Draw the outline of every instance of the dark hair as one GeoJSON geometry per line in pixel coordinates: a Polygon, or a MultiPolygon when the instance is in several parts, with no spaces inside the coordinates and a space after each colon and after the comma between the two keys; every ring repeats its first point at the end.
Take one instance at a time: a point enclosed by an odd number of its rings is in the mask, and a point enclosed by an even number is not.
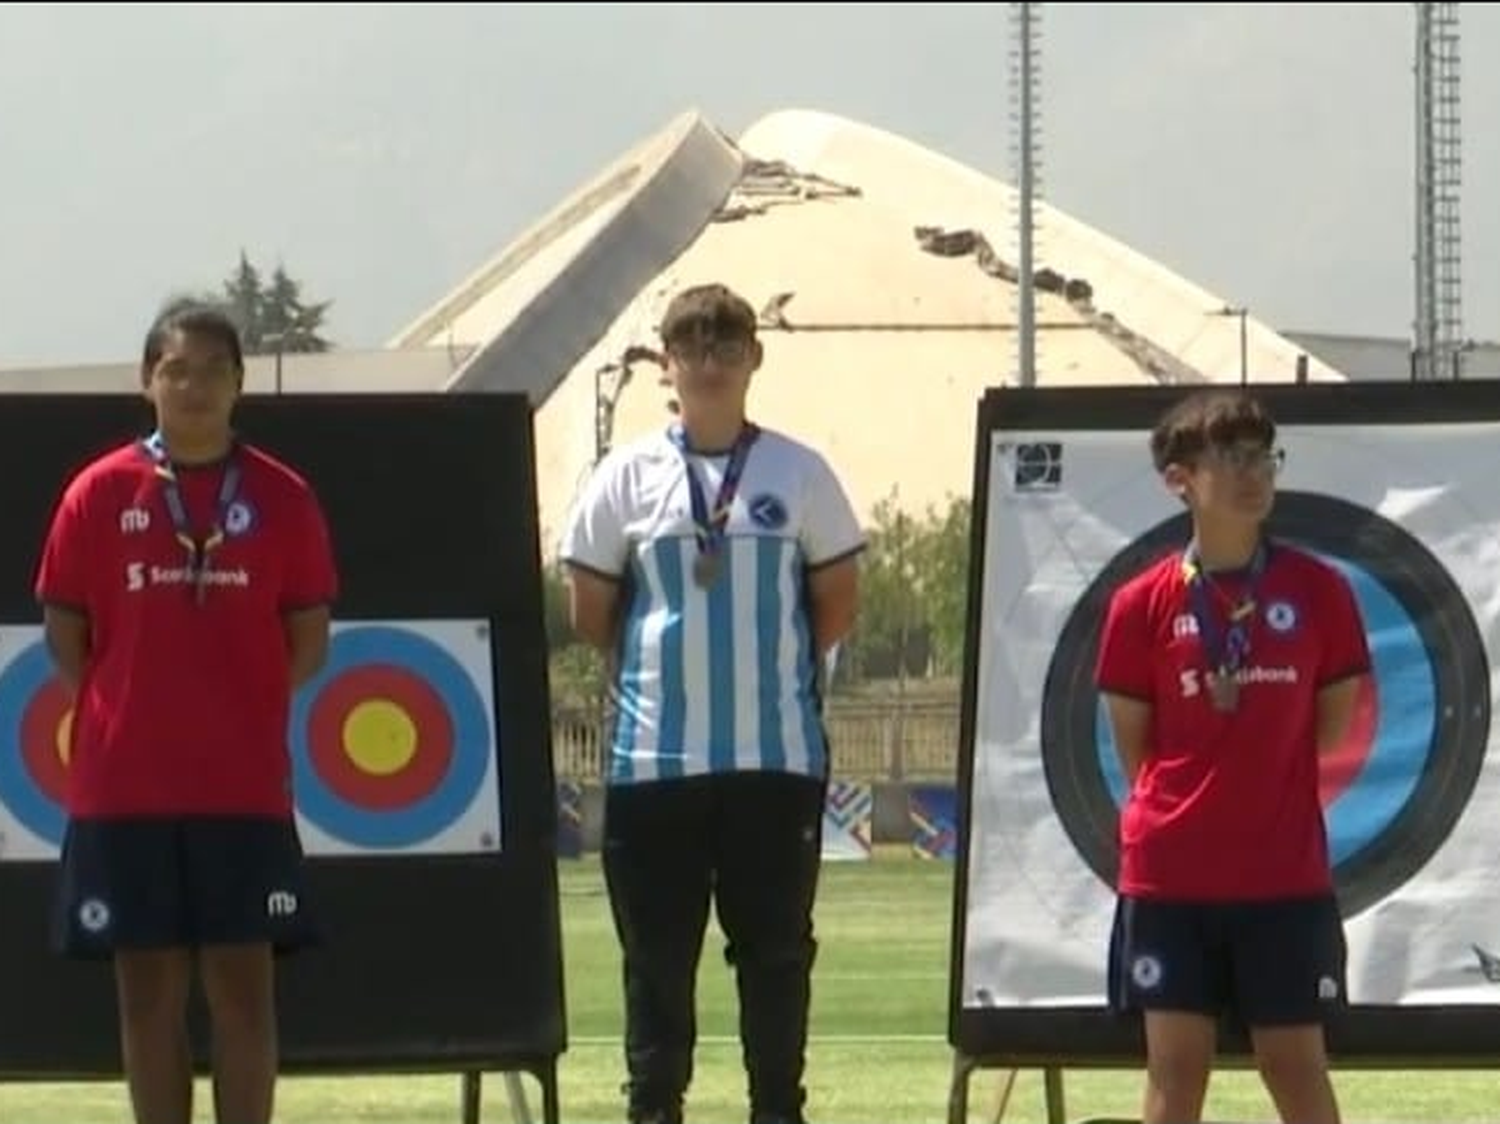
{"type": "Polygon", "coordinates": [[[662,339],[666,345],[706,337],[718,339],[755,341],[757,321],[756,313],[746,300],[722,284],[704,284],[684,289],[673,298],[665,311],[660,330],[662,339]]]}
{"type": "Polygon", "coordinates": [[[243,350],[238,326],[227,308],[216,302],[194,297],[176,297],[167,302],[148,329],[143,348],[143,367],[147,372],[155,367],[165,349],[168,338],[174,331],[212,339],[221,343],[229,353],[236,369],[243,373],[244,367],[243,350]]]}
{"type": "Polygon", "coordinates": [[[1192,394],[1172,407],[1160,420],[1151,434],[1150,445],[1154,466],[1159,473],[1172,464],[1190,465],[1208,449],[1250,441],[1269,449],[1275,443],[1276,423],[1259,402],[1245,392],[1229,390],[1206,390],[1192,394]]]}

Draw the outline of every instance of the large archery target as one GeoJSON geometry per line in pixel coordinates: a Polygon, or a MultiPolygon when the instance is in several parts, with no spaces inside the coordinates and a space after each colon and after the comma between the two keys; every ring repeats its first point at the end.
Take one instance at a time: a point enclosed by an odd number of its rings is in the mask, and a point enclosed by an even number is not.
{"type": "MultiPolygon", "coordinates": [[[[1500,621],[1500,491],[1492,487],[1494,448],[1500,448],[1500,426],[1489,424],[1373,427],[1283,426],[1281,441],[1289,453],[1271,528],[1281,539],[1323,556],[1350,579],[1368,632],[1375,672],[1350,734],[1322,768],[1325,816],[1349,946],[1349,997],[1359,1003],[1493,1002],[1500,998],[1476,971],[1472,944],[1491,945],[1500,929],[1500,884],[1487,877],[1500,841],[1500,783],[1491,758],[1494,654],[1500,621]]],[[[1117,584],[1185,541],[1186,520],[1149,465],[1145,430],[996,434],[989,479],[969,801],[962,992],[966,1006],[1103,1003],[1104,968],[1114,904],[1115,826],[1124,787],[1091,677],[1104,605],[1117,584]],[[1061,442],[1060,465],[1045,486],[1017,487],[1018,446],[1061,442]]]]}
{"type": "Polygon", "coordinates": [[[501,840],[496,741],[488,627],[481,622],[352,622],[335,626],[325,667],[293,700],[290,739],[299,823],[308,853],[408,852],[417,853],[476,853],[498,850],[501,840]]]}
{"type": "MultiPolygon", "coordinates": [[[[1489,724],[1488,688],[1482,644],[1461,593],[1428,550],[1390,521],[1333,496],[1286,492],[1278,497],[1270,529],[1277,538],[1320,554],[1343,571],[1355,591],[1371,646],[1374,685],[1351,738],[1323,761],[1326,822],[1337,884],[1346,919],[1384,898],[1420,869],[1442,844],[1466,806],[1483,763],[1489,724]]],[[[1112,590],[1167,551],[1180,548],[1189,531],[1184,515],[1159,523],[1116,556],[1093,582],[1062,628],[1044,688],[1040,749],[1054,807],[1073,844],[1098,877],[1112,885],[1115,868],[1115,817],[1126,787],[1092,679],[1104,607],[1112,590]]]]}
{"type": "Polygon", "coordinates": [[[33,626],[0,626],[0,860],[32,861],[56,858],[66,826],[64,804],[68,757],[71,749],[72,704],[68,693],[57,676],[40,629],[33,626]]]}

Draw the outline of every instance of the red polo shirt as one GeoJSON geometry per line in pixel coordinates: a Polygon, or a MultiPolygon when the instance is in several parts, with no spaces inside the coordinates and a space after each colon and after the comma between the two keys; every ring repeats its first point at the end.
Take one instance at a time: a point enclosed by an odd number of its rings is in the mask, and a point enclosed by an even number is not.
{"type": "MultiPolygon", "coordinates": [[[[1181,553],[1170,554],[1115,591],[1104,624],[1096,675],[1099,691],[1138,699],[1152,704],[1148,751],[1120,819],[1121,862],[1118,889],[1126,895],[1179,900],[1247,900],[1297,896],[1327,891],[1332,883],[1320,797],[1315,701],[1320,688],[1371,669],[1366,637],[1352,591],[1338,571],[1308,553],[1275,543],[1257,586],[1249,654],[1241,668],[1238,709],[1224,714],[1213,707],[1181,553]]],[[[1240,601],[1247,575],[1214,575],[1218,635],[1226,628],[1225,606],[1240,601]]]]}
{"type": "MultiPolygon", "coordinates": [[[[338,590],[335,568],[323,513],[309,486],[292,470],[260,450],[241,443],[234,454],[241,480],[223,520],[224,541],[208,553],[202,601],[196,596],[186,549],[177,536],[164,480],[143,445],[137,441],[89,463],[68,485],[54,516],[35,585],[40,601],[82,612],[90,621],[90,653],[75,702],[67,802],[74,818],[146,814],[290,814],[292,806],[287,738],[291,683],[283,613],[330,603],[338,590]]],[[[175,470],[189,525],[200,540],[214,524],[227,462],[175,470]]]]}

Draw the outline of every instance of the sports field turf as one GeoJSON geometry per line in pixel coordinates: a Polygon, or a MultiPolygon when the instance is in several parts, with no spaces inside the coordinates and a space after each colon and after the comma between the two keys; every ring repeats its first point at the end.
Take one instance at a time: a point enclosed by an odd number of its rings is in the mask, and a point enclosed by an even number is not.
{"type": "MultiPolygon", "coordinates": [[[[809,1118],[815,1124],[937,1124],[944,1119],[950,1055],[944,1042],[952,865],[912,860],[899,851],[872,862],[827,865],[818,916],[822,944],[815,979],[809,1118]]],[[[622,1120],[618,961],[596,861],[563,863],[563,915],[571,1046],[561,1065],[562,1100],[565,1124],[605,1124],[622,1120]]],[[[455,1077],[286,1079],[280,1088],[278,1124],[458,1124],[459,1080],[455,1077]]],[[[1348,1124],[1500,1120],[1500,1073],[1346,1074],[1337,1076],[1348,1124]]],[[[711,926],[700,982],[701,1043],[689,1107],[689,1124],[743,1124],[745,1118],[731,979],[723,964],[721,938],[711,926]]],[[[0,1086],[0,1124],[127,1124],[130,1115],[119,1084],[0,1086]]],[[[1069,1073],[1067,1079],[1069,1118],[1136,1115],[1139,1079],[1135,1073],[1069,1073]]],[[[1233,1073],[1217,1077],[1210,1099],[1210,1119],[1240,1121],[1275,1119],[1253,1075],[1233,1073]]],[[[1006,1121],[1042,1120],[1041,1077],[1024,1073],[1012,1094],[1006,1121]]],[[[971,1092],[971,1120],[991,1120],[999,1074],[978,1074],[971,1092]]],[[[497,1075],[486,1080],[485,1121],[501,1124],[510,1117],[503,1084],[497,1075]]],[[[200,1094],[197,1121],[211,1121],[206,1088],[200,1094]]],[[[526,1082],[533,1118],[540,1112],[535,1088],[526,1082]]]]}

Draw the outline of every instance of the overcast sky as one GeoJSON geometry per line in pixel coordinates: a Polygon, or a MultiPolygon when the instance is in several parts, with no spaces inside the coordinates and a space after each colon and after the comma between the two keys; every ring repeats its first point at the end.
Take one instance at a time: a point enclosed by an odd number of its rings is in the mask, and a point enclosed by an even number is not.
{"type": "MultiPolygon", "coordinates": [[[[775,108],[822,108],[897,132],[992,174],[1012,178],[1009,5],[653,5],[41,6],[0,6],[0,366],[130,359],[146,321],[168,291],[220,282],[244,247],[257,262],[283,261],[316,298],[334,299],[329,332],[342,347],[375,347],[600,167],[692,106],[734,134],[775,108]]],[[[1042,8],[1042,190],[1052,202],[1282,328],[1407,336],[1412,318],[1414,5],[1065,5],[1042,8]]],[[[1471,337],[1500,337],[1500,6],[1463,5],[1465,321],[1471,337]]]]}

